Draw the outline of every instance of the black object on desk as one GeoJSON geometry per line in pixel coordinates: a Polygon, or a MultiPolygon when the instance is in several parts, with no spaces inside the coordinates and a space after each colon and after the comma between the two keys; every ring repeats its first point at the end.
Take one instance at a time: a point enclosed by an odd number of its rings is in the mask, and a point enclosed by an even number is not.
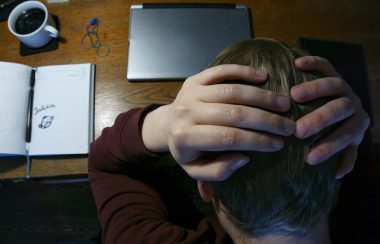
{"type": "Polygon", "coordinates": [[[22,2],[27,1],[25,0],[0,0],[0,21],[4,21],[8,19],[9,15],[11,12],[16,6],[22,2]]]}
{"type": "MultiPolygon", "coordinates": [[[[53,38],[49,43],[42,47],[38,48],[31,48],[27,46],[20,42],[20,55],[22,56],[26,56],[38,53],[50,51],[55,50],[58,48],[59,43],[59,39],[57,38],[53,38]]],[[[16,6],[21,3],[27,1],[25,0],[0,0],[0,21],[4,21],[8,19],[9,15],[16,6]]],[[[52,16],[52,17],[55,21],[57,30],[61,29],[60,28],[59,20],[57,16],[53,15],[52,16]]]]}
{"type": "MultiPolygon", "coordinates": [[[[43,52],[52,51],[57,49],[59,45],[59,37],[57,38],[52,38],[52,40],[48,43],[42,47],[38,48],[31,48],[25,45],[21,42],[20,43],[20,55],[22,56],[26,56],[35,54],[43,52]]],[[[60,26],[59,19],[56,15],[52,15],[52,19],[53,17],[55,24],[56,22],[56,27],[58,31],[60,30],[60,26]]]]}
{"type": "Polygon", "coordinates": [[[361,101],[364,109],[369,115],[371,119],[371,126],[373,119],[372,108],[369,90],[369,83],[365,58],[362,46],[358,44],[340,42],[308,38],[301,37],[299,40],[300,47],[305,50],[310,54],[326,58],[342,76],[345,81],[352,87],[353,91],[357,94],[361,101]]]}
{"type": "Polygon", "coordinates": [[[53,38],[49,43],[42,47],[38,48],[31,48],[27,46],[20,42],[20,55],[22,56],[26,56],[35,54],[43,52],[52,51],[57,49],[59,44],[58,38],[53,38]]]}

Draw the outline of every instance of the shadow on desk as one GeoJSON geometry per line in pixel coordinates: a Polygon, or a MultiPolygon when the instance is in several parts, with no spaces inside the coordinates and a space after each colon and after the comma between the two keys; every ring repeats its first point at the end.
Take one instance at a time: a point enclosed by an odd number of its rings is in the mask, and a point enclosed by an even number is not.
{"type": "Polygon", "coordinates": [[[25,166],[26,162],[26,157],[22,156],[17,156],[13,157],[1,157],[0,160],[0,173],[4,173],[20,167],[25,166]]]}
{"type": "Polygon", "coordinates": [[[68,178],[32,180],[27,181],[21,180],[6,180],[0,181],[0,214],[1,218],[0,225],[0,243],[73,243],[92,244],[99,243],[98,236],[101,228],[96,216],[96,210],[87,176],[83,176],[69,179],[68,178]]]}

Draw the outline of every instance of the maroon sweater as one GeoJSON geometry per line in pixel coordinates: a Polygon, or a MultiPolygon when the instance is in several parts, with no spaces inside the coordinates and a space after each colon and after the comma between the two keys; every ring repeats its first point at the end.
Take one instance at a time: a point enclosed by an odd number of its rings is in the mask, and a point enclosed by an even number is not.
{"type": "MultiPolygon", "coordinates": [[[[231,239],[222,228],[217,219],[204,216],[194,207],[186,194],[163,172],[156,166],[159,156],[148,151],[143,144],[141,134],[141,128],[144,115],[156,106],[151,106],[144,109],[133,109],[118,116],[113,126],[104,129],[101,136],[92,143],[89,158],[89,177],[102,227],[102,237],[103,243],[231,243],[231,239]]],[[[379,169],[373,159],[372,145],[369,138],[365,140],[359,151],[359,161],[354,172],[344,178],[338,205],[332,215],[331,222],[332,240],[337,243],[371,243],[378,238],[376,233],[380,228],[379,221],[380,217],[379,210],[379,169]]]]}

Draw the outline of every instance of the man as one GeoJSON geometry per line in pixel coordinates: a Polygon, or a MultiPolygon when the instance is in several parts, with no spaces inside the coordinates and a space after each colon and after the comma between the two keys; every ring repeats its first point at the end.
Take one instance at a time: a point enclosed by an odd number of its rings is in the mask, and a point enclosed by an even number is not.
{"type": "MultiPolygon", "coordinates": [[[[344,120],[341,125],[330,134],[313,145],[305,160],[310,164],[318,164],[343,149],[337,179],[352,171],[358,147],[369,124],[369,120],[357,97],[326,60],[308,56],[296,60],[294,65],[303,70],[316,70],[328,77],[297,85],[291,88],[291,97],[297,102],[309,101],[319,97],[333,96],[335,99],[294,122],[288,118],[267,112],[285,112],[290,108],[290,102],[288,97],[251,86],[239,84],[223,84],[224,80],[241,80],[254,83],[264,82],[267,78],[267,73],[247,66],[233,65],[221,65],[210,68],[187,79],[173,103],[165,106],[151,106],[144,109],[135,109],[118,116],[113,127],[105,129],[102,134],[92,145],[89,161],[89,176],[102,225],[104,243],[179,243],[227,243],[232,241],[216,219],[202,216],[183,196],[174,184],[161,175],[155,164],[161,154],[169,152],[190,176],[201,181],[214,181],[223,180],[250,160],[242,151],[252,151],[271,152],[280,150],[284,143],[282,136],[294,135],[299,138],[306,138],[317,133],[324,128],[344,120]],[[210,158],[202,156],[205,151],[221,152],[219,156],[210,158]],[[241,111],[245,115],[240,117],[236,111],[241,111]],[[240,109],[236,110],[238,104],[240,109]]],[[[207,198],[207,188],[200,187],[201,195],[207,198]]],[[[222,223],[232,238],[235,238],[228,226],[222,223]]]]}

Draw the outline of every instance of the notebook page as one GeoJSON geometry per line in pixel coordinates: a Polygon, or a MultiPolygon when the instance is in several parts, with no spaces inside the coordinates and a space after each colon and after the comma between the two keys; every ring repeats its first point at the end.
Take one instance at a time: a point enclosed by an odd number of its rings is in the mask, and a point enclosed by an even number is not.
{"type": "Polygon", "coordinates": [[[1,110],[0,119],[0,155],[26,155],[26,144],[25,140],[27,108],[30,78],[32,68],[28,66],[16,63],[0,62],[0,112],[1,110]]]}
{"type": "Polygon", "coordinates": [[[78,64],[76,65],[60,65],[39,67],[36,73],[35,95],[34,99],[32,125],[32,137],[30,145],[30,155],[54,155],[77,154],[84,154],[89,152],[89,120],[90,116],[89,109],[90,104],[91,64],[78,64]]]}

